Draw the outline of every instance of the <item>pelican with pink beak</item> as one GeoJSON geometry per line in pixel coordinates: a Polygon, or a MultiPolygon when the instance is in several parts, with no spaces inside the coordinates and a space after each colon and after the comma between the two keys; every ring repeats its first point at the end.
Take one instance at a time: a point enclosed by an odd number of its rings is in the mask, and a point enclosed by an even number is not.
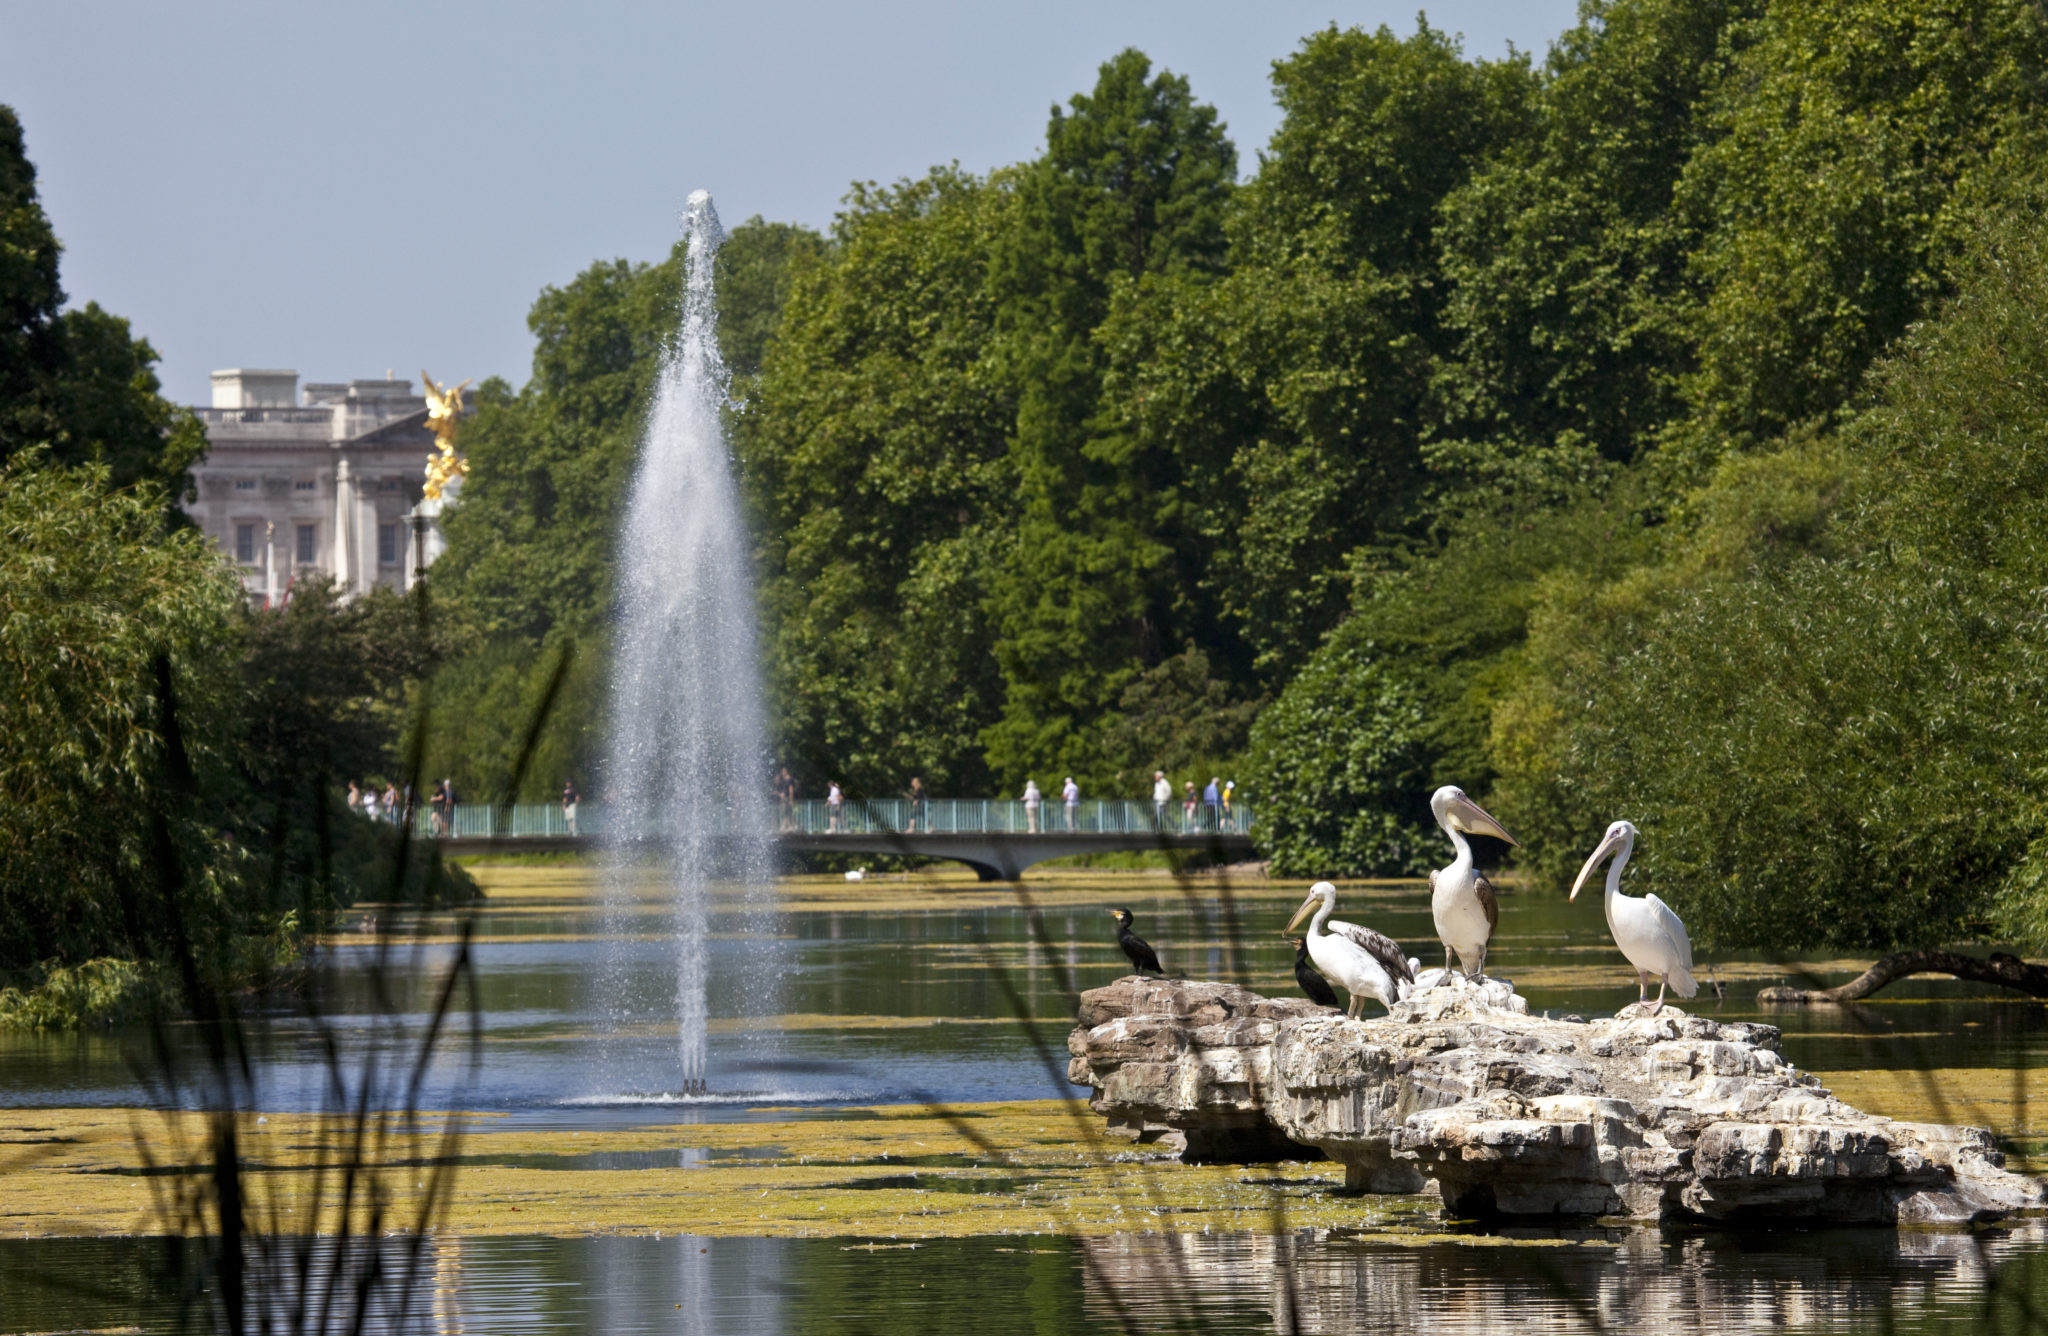
{"type": "Polygon", "coordinates": [[[1435,982],[1453,977],[1452,956],[1454,951],[1470,979],[1483,978],[1488,944],[1498,921],[1498,904],[1492,885],[1478,869],[1467,834],[1484,834],[1514,845],[1518,842],[1488,813],[1456,786],[1443,786],[1432,795],[1431,806],[1434,817],[1454,845],[1455,857],[1451,866],[1430,872],[1432,917],[1447,954],[1443,973],[1435,982]]]}
{"type": "Polygon", "coordinates": [[[1365,998],[1373,997],[1390,1009],[1400,998],[1403,983],[1412,984],[1416,977],[1415,962],[1405,958],[1397,942],[1374,930],[1357,924],[1331,920],[1337,890],[1332,882],[1320,881],[1311,886],[1308,895],[1282,935],[1291,934],[1297,925],[1313,914],[1305,940],[1308,955],[1322,975],[1344,987],[1349,995],[1348,1018],[1360,1018],[1365,998]]]}
{"type": "Polygon", "coordinates": [[[1682,999],[1692,999],[1699,990],[1692,974],[1692,950],[1686,928],[1674,911],[1653,892],[1640,899],[1620,894],[1621,874],[1632,853],[1637,830],[1628,820],[1614,821],[1578,875],[1569,898],[1573,900],[1600,862],[1612,855],[1605,886],[1605,909],[1612,939],[1639,974],[1639,1003],[1647,1001],[1647,982],[1653,976],[1659,979],[1659,994],[1649,1014],[1661,1012],[1667,986],[1682,999]]]}

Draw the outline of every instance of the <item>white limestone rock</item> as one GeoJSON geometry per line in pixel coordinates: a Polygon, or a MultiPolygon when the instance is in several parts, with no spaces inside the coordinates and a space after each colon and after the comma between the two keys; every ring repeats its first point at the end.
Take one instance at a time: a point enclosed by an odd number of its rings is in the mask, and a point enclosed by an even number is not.
{"type": "Polygon", "coordinates": [[[1438,1191],[1451,1214],[1936,1224],[1968,1224],[2048,1207],[2041,1183],[2006,1172],[1993,1137],[1978,1129],[1900,1122],[1855,1111],[1784,1061],[1774,1026],[1707,1021],[1671,1006],[1587,1022],[1535,1018],[1505,980],[1416,989],[1381,1018],[1355,1021],[1304,1001],[1269,999],[1228,985],[1130,977],[1083,995],[1080,1022],[1070,1036],[1070,1080],[1094,1088],[1092,1105],[1118,1125],[1184,1135],[1188,1159],[1271,1159],[1309,1146],[1346,1165],[1349,1186],[1374,1192],[1438,1191]]]}

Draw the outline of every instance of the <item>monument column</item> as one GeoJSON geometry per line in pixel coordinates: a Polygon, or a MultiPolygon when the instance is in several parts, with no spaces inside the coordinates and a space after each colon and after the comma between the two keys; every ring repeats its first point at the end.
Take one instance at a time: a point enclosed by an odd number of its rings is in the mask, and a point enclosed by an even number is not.
{"type": "Polygon", "coordinates": [[[278,586],[275,559],[275,521],[265,521],[265,578],[266,610],[273,609],[277,606],[278,586]]]}
{"type": "Polygon", "coordinates": [[[349,461],[341,457],[336,463],[336,504],[332,547],[331,572],[341,597],[345,599],[354,594],[354,536],[352,532],[355,516],[352,502],[353,482],[349,461]]]}

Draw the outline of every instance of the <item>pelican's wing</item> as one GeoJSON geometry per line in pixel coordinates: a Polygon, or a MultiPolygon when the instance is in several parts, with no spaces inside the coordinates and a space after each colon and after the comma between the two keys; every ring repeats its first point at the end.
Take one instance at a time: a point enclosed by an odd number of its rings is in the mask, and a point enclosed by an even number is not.
{"type": "Polygon", "coordinates": [[[1499,913],[1495,891],[1485,876],[1475,872],[1475,893],[1483,909],[1488,925],[1488,934],[1489,940],[1498,923],[1499,913]]]}
{"type": "Polygon", "coordinates": [[[1398,944],[1378,931],[1353,923],[1331,920],[1326,927],[1330,934],[1346,939],[1363,950],[1379,964],[1393,982],[1413,981],[1416,977],[1410,961],[1406,958],[1398,944]]]}
{"type": "Polygon", "coordinates": [[[1685,969],[1689,973],[1692,968],[1692,950],[1688,933],[1682,921],[1671,908],[1654,893],[1648,893],[1643,900],[1652,910],[1657,921],[1677,947],[1685,969]]]}

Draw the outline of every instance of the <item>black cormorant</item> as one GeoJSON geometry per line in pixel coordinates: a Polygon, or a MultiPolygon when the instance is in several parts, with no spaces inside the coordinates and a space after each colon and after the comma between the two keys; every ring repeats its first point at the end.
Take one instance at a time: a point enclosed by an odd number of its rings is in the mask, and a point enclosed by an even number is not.
{"type": "Polygon", "coordinates": [[[1294,973],[1300,987],[1310,1000],[1321,1006],[1337,1008],[1339,1004],[1336,994],[1328,981],[1311,964],[1308,957],[1306,939],[1298,938],[1293,940],[1295,951],[1294,973]]]}
{"type": "Polygon", "coordinates": [[[1164,976],[1164,972],[1152,947],[1132,932],[1133,915],[1126,907],[1109,910],[1119,923],[1117,938],[1118,943],[1136,971],[1143,973],[1147,971],[1164,976]]]}

